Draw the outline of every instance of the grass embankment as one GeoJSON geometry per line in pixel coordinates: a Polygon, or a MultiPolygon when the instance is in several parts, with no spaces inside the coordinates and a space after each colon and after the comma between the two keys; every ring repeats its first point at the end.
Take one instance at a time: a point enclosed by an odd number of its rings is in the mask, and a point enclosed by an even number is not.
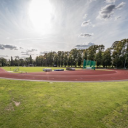
{"type": "Polygon", "coordinates": [[[123,82],[89,83],[63,83],[59,82],[55,83],[49,82],[32,82],[24,81],[4,80],[0,79],[0,128],[127,128],[128,126],[128,82],[123,82]]]}
{"type": "MultiPolygon", "coordinates": [[[[9,71],[13,71],[18,68],[20,69],[17,71],[17,73],[22,72],[42,72],[44,68],[51,68],[54,72],[54,69],[62,69],[66,70],[66,68],[64,67],[2,67],[4,70],[9,71]]],[[[81,68],[76,68],[76,70],[79,69],[83,69],[81,68]]]]}

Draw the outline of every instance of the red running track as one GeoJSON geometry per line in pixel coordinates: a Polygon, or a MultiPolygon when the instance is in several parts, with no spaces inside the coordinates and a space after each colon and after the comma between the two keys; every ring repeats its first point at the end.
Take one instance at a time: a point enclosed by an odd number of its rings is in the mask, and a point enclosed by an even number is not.
{"type": "Polygon", "coordinates": [[[48,81],[105,81],[122,80],[128,80],[128,70],[84,70],[68,71],[60,71],[46,72],[30,73],[10,73],[1,68],[0,69],[0,78],[7,78],[16,79],[27,80],[31,80],[48,81]]]}

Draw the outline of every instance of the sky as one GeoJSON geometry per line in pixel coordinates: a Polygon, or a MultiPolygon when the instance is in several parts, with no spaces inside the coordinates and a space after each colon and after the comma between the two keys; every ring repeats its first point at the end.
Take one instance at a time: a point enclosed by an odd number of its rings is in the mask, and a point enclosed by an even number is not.
{"type": "Polygon", "coordinates": [[[0,0],[0,57],[5,57],[3,58],[9,59],[12,55],[14,58],[18,56],[21,58],[29,57],[31,54],[33,58],[40,55],[43,55],[44,52],[57,51],[69,51],[75,47],[76,45],[87,44],[91,42],[97,45],[101,45],[101,44],[105,45],[105,48],[111,47],[112,43],[116,41],[128,38],[128,0],[0,0]]]}

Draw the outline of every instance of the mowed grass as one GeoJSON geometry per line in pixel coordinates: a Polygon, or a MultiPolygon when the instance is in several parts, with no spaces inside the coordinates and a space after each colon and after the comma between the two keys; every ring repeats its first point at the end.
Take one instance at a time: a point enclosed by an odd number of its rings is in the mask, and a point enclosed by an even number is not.
{"type": "Polygon", "coordinates": [[[128,128],[128,82],[118,82],[84,83],[75,83],[69,82],[71,83],[53,82],[38,82],[20,81],[8,80],[0,79],[0,128],[128,128]]]}
{"type": "MultiPolygon", "coordinates": [[[[44,68],[51,68],[54,72],[54,69],[62,69],[66,70],[66,68],[64,67],[23,67],[19,66],[21,67],[2,67],[4,70],[9,71],[13,71],[18,68],[19,68],[19,71],[16,73],[21,72],[42,72],[44,68]]],[[[76,68],[76,70],[81,69],[83,68],[76,68]]]]}

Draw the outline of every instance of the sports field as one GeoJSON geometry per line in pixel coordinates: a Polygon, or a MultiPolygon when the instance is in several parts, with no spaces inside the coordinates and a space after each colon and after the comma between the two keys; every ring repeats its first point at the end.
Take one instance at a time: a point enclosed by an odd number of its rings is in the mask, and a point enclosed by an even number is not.
{"type": "MultiPolygon", "coordinates": [[[[15,69],[18,67],[4,67],[3,70],[1,67],[0,70],[0,78],[15,79],[25,80],[48,81],[80,81],[78,82],[84,81],[82,82],[89,81],[109,81],[128,80],[128,70],[121,70],[115,69],[107,70],[109,69],[99,70],[87,70],[80,68],[76,68],[76,70],[74,71],[64,70],[66,71],[54,71],[54,70],[50,72],[43,72],[42,69],[47,67],[19,67],[19,69],[17,73],[10,72],[11,71],[13,71],[13,68],[15,69]],[[7,72],[8,70],[9,72],[7,72]],[[10,68],[10,71],[9,70],[10,68]]],[[[54,69],[56,69],[52,67],[51,67],[48,67],[54,69]]],[[[57,70],[59,68],[57,67],[56,67],[57,70]]]]}
{"type": "MultiPolygon", "coordinates": [[[[93,82],[89,83],[83,82],[85,83],[65,82],[38,82],[14,80],[10,80],[0,79],[0,128],[61,128],[127,128],[128,126],[128,81],[122,82],[93,82]]],[[[117,79],[124,76],[127,78],[127,71],[122,70],[116,71],[118,70],[109,70],[83,71],[79,70],[77,71],[53,72],[51,72],[49,76],[55,77],[60,79],[61,77],[67,79],[73,76],[78,78],[78,76],[90,79],[91,80],[95,78],[104,78],[105,76],[114,78],[113,75],[117,79]],[[96,73],[101,73],[103,74],[99,75],[96,73]]],[[[8,78],[27,78],[33,78],[35,79],[39,77],[44,79],[49,73],[42,72],[43,67],[21,67],[27,70],[28,74],[14,73],[8,73],[0,67],[0,76],[5,76],[8,78]]],[[[10,67],[6,67],[3,69],[9,70],[10,67]]],[[[11,71],[13,68],[11,66],[11,71]]]]}
{"type": "MultiPolygon", "coordinates": [[[[19,69],[17,73],[22,72],[43,72],[43,69],[45,68],[49,68],[53,70],[54,72],[54,69],[62,69],[66,70],[66,68],[65,67],[25,67],[19,66],[21,67],[12,66],[14,67],[2,67],[4,70],[9,71],[13,71],[18,68],[19,69]]],[[[74,68],[77,70],[81,69],[83,68],[74,68]]],[[[16,73],[16,72],[15,71],[15,73],[16,73]]]]}
{"type": "MultiPolygon", "coordinates": [[[[23,66],[18,67],[14,66],[15,67],[2,67],[4,70],[9,71],[13,71],[18,68],[19,69],[17,73],[22,72],[42,72],[44,68],[51,68],[52,70],[57,69],[62,69],[66,70],[66,68],[64,67],[21,67],[23,66]]],[[[81,69],[79,68],[78,68],[76,69],[81,69]]]]}
{"type": "Polygon", "coordinates": [[[68,83],[56,82],[33,82],[12,80],[8,80],[0,79],[0,128],[127,128],[128,126],[128,82],[120,82],[84,83],[76,83],[72,82],[68,83]]]}

